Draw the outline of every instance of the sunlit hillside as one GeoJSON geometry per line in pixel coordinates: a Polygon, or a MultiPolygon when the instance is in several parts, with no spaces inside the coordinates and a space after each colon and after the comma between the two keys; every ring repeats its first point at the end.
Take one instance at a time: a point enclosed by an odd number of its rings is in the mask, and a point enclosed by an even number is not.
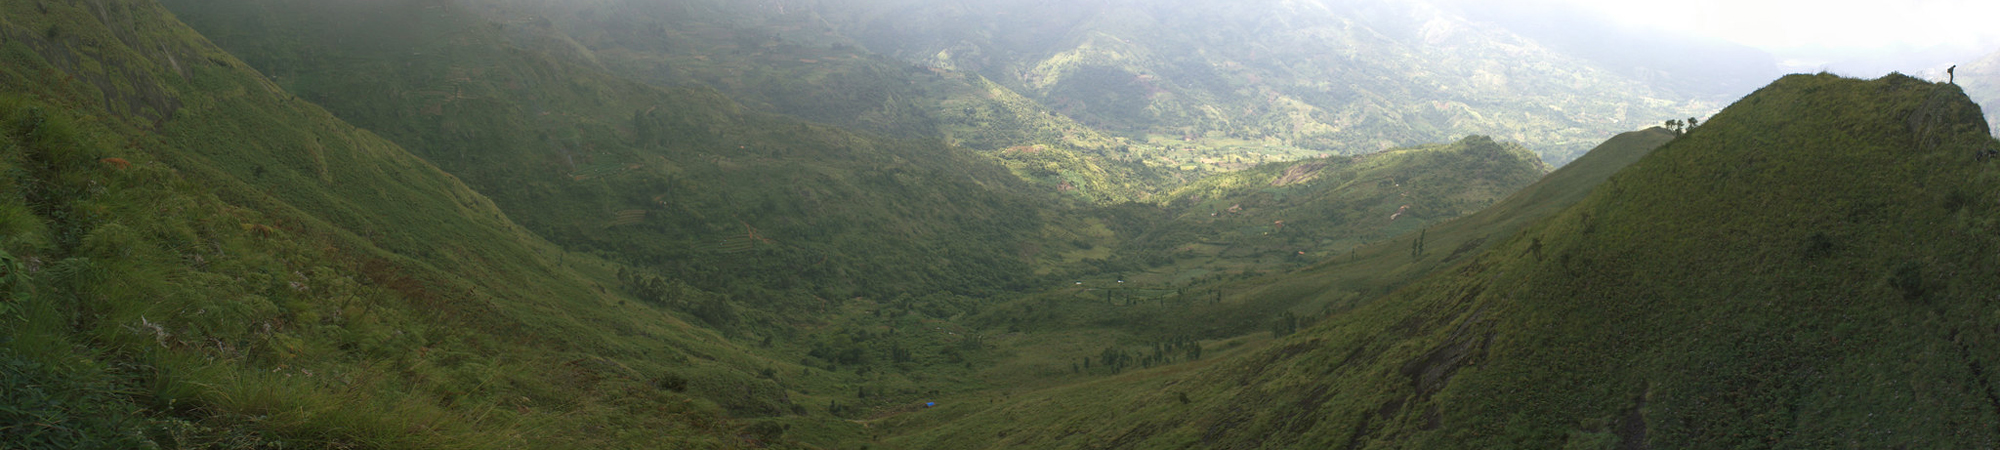
{"type": "Polygon", "coordinates": [[[1779,80],[1612,176],[1580,202],[1512,234],[1491,249],[1355,310],[1339,313],[1263,349],[1193,368],[1149,370],[1016,397],[1001,406],[964,408],[939,421],[916,416],[892,425],[911,433],[897,443],[913,448],[1394,447],[1448,448],[1853,447],[1975,447],[1994,440],[2000,413],[1992,400],[1992,355],[2000,343],[1990,305],[1995,280],[1977,275],[1998,266],[1994,205],[1987,200],[2000,186],[1990,155],[1996,143],[1977,107],[1956,87],[1895,75],[1871,81],[1796,74],[1779,80]]]}

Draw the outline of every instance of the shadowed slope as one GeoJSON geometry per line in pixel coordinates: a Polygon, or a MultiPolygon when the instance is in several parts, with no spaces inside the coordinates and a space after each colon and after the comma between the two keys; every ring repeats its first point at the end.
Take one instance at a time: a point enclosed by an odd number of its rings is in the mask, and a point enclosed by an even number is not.
{"type": "Polygon", "coordinates": [[[780,367],[807,384],[816,378],[793,367],[757,358],[710,333],[602,287],[613,282],[614,265],[562,252],[509,221],[493,203],[420,158],[287,93],[182,25],[152,1],[0,2],[0,198],[5,297],[0,305],[0,429],[0,448],[180,447],[485,448],[725,447],[740,444],[741,418],[801,414],[778,381],[755,370],[780,367]]]}
{"type": "Polygon", "coordinates": [[[977,297],[1020,287],[1032,268],[1019,252],[1044,226],[1043,213],[1058,203],[1054,192],[1033,192],[997,161],[938,141],[885,139],[750,110],[707,88],[655,88],[607,74],[556,31],[531,23],[494,22],[483,15],[490,4],[403,0],[368,2],[170,0],[163,3],[220,44],[277,77],[277,82],[358,125],[380,133],[463,179],[524,226],[571,250],[587,251],[710,291],[729,294],[740,307],[793,316],[823,313],[826,301],[943,291],[977,297]]]}

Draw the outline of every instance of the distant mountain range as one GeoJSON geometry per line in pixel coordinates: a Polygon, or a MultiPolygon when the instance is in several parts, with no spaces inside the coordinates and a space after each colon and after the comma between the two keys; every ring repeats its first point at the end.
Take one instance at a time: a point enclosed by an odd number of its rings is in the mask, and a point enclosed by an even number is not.
{"type": "Polygon", "coordinates": [[[822,6],[821,11],[867,11],[841,30],[874,50],[954,70],[979,73],[1085,123],[1136,140],[1155,135],[1203,138],[1274,139],[1290,147],[1349,154],[1481,134],[1526,144],[1554,162],[1566,162],[1608,136],[1678,117],[1706,114],[1730,99],[1725,95],[1684,94],[1543,44],[1488,21],[1476,21],[1424,2],[1334,2],[1300,1],[1201,2],[1114,1],[1053,3],[1032,1],[957,3],[863,1],[822,6]]]}
{"type": "Polygon", "coordinates": [[[1553,163],[1564,163],[1613,134],[1654,125],[1667,119],[1706,115],[1777,74],[1768,56],[1740,47],[1655,38],[1605,27],[1571,33],[1515,32],[1557,13],[1504,15],[1483,9],[1415,2],[1252,1],[1248,2],[1044,1],[948,2],[877,0],[725,2],[707,0],[563,2],[491,0],[468,3],[497,23],[540,30],[551,41],[585,50],[578,59],[654,85],[709,85],[753,107],[848,127],[904,136],[940,136],[972,148],[990,151],[1037,144],[1079,154],[1128,181],[1103,198],[1144,196],[1187,176],[1242,167],[1223,160],[1275,161],[1452,141],[1473,133],[1521,143],[1553,163]],[[1216,161],[1159,160],[1159,154],[1188,148],[1216,161]]]}
{"type": "MultiPolygon", "coordinates": [[[[718,21],[725,16],[737,34],[762,24],[763,36],[798,46],[854,45],[932,68],[977,75],[1129,145],[1179,146],[1168,141],[1223,140],[1272,141],[1262,152],[1277,155],[1366,152],[1397,146],[1450,141],[1472,133],[1525,143],[1553,162],[1564,162],[1613,133],[1711,111],[1776,74],[1770,61],[1740,47],[1648,41],[1628,33],[1588,42],[1579,36],[1523,36],[1508,26],[1523,22],[1419,2],[1057,2],[1013,1],[966,3],[887,1],[773,2],[728,6],[679,1],[681,10],[709,13],[678,15],[718,21]]],[[[615,2],[590,8],[571,7],[555,17],[579,17],[575,30],[626,30],[632,14],[593,14],[588,11],[645,11],[615,2]]],[[[946,113],[931,120],[955,135],[977,126],[946,113]]],[[[634,39],[583,41],[624,52],[634,39]]],[[[698,46],[701,37],[681,37],[681,47],[698,46]]]]}

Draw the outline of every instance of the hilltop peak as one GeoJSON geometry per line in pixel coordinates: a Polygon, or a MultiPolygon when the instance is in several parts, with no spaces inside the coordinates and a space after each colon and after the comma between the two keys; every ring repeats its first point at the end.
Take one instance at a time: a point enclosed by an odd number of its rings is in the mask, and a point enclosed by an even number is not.
{"type": "MultiPolygon", "coordinates": [[[[1979,106],[1956,84],[1930,82],[1896,73],[1872,80],[1849,78],[1822,73],[1789,75],[1779,79],[1713,116],[1708,122],[1687,133],[1683,140],[1727,145],[1696,145],[1711,151],[1759,154],[1798,148],[1787,141],[1773,139],[1777,135],[1798,132],[1830,133],[1892,146],[1900,143],[1878,139],[1902,133],[1916,144],[1910,149],[1921,152],[1937,150],[1948,140],[1964,140],[1957,143],[1976,148],[1991,133],[1979,106]]],[[[1668,154],[1680,153],[1670,150],[1694,144],[1668,147],[1668,154]]]]}

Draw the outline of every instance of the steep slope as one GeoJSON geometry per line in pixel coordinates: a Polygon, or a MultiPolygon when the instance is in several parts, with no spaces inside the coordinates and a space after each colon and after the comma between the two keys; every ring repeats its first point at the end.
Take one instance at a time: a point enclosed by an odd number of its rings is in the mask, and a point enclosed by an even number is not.
{"type": "Polygon", "coordinates": [[[1145,372],[1028,395],[997,407],[957,409],[948,425],[913,416],[901,444],[925,448],[1032,446],[1045,448],[1216,447],[1626,448],[1717,447],[1976,447],[2000,438],[2000,402],[1994,399],[1991,355],[2000,349],[1991,303],[2000,281],[1984,275],[2000,268],[2000,214],[1993,201],[2000,185],[1989,151],[1997,145],[1978,110],[1958,88],[1895,75],[1871,81],[1796,74],[1777,81],[1608,179],[1581,202],[1522,231],[1477,257],[1244,357],[1171,371],[1145,372]]]}
{"type": "MultiPolygon", "coordinates": [[[[486,4],[405,0],[378,2],[269,1],[163,1],[189,22],[305,98],[324,103],[336,114],[399,143],[460,177],[525,226],[570,249],[595,252],[669,279],[728,295],[736,306],[788,316],[819,312],[827,301],[941,291],[977,297],[1019,287],[1032,268],[1018,250],[1039,237],[1058,193],[1024,184],[999,162],[932,140],[899,140],[873,137],[745,109],[707,88],[659,89],[606,74],[562,35],[536,23],[495,23],[476,9],[486,4]]],[[[722,313],[710,324],[729,327],[734,320],[722,313]]]]}
{"type": "Polygon", "coordinates": [[[178,22],[151,0],[110,0],[89,2],[0,2],[0,222],[5,300],[0,300],[0,387],[0,447],[15,448],[540,448],[733,447],[748,439],[773,440],[791,426],[837,434],[852,424],[805,410],[790,394],[842,386],[843,377],[765,359],[614,289],[616,266],[563,251],[514,224],[492,202],[424,160],[289,94],[178,22]]]}
{"type": "Polygon", "coordinates": [[[1434,189],[1421,185],[1455,186],[1465,181],[1438,178],[1438,174],[1483,174],[1476,166],[1459,166],[1403,182],[1413,193],[1431,189],[1433,193],[1397,197],[1395,202],[1370,208],[1362,221],[1389,225],[1376,232],[1337,232],[1329,236],[1355,236],[1359,243],[1307,256],[1314,265],[1295,272],[1205,284],[1195,289],[1225,293],[1213,306],[1197,306],[1187,316],[1209,328],[1199,336],[1220,336],[1218,330],[1241,332],[1260,330],[1276,318],[1282,322],[1284,314],[1309,318],[1334,314],[1377,299],[1413,281],[1483,253],[1522,228],[1575,204],[1606,178],[1672,139],[1673,132],[1652,128],[1618,135],[1567,165],[1518,190],[1502,183],[1489,193],[1512,192],[1501,201],[1470,204],[1470,215],[1453,208],[1419,208],[1425,204],[1446,204],[1434,189]],[[1404,218],[1393,219],[1399,209],[1404,218]],[[1413,207],[1400,210],[1400,203],[1413,207]],[[1410,224],[1395,225],[1410,219],[1410,224]]]}
{"type": "MultiPolygon", "coordinates": [[[[1020,331],[1029,335],[992,340],[1000,352],[1015,354],[982,374],[1024,386],[1076,381],[1119,373],[1123,367],[1099,363],[1085,371],[1083,361],[1115,350],[1152,358],[1136,358],[1125,365],[1139,367],[1199,361],[1205,348],[1209,356],[1261,340],[1265,330],[1280,337],[1317,318],[1363,306],[1416,279],[1478,255],[1529,224],[1574,204],[1605,178],[1670,140],[1674,134],[1657,128],[1619,135],[1582,157],[1488,207],[1464,216],[1440,215],[1451,211],[1403,211],[1405,216],[1390,220],[1405,198],[1378,184],[1325,184],[1316,191],[1294,183],[1295,196],[1280,197],[1264,191],[1272,180],[1304,180],[1305,171],[1277,170],[1237,193],[1269,202],[1231,214],[1279,214],[1293,218],[1331,212],[1337,217],[1351,214],[1355,206],[1365,211],[1355,222],[1340,224],[1322,219],[1325,235],[1304,240],[1338,239],[1346,246],[1323,254],[1254,253],[1258,245],[1280,245],[1309,231],[1286,222],[1285,227],[1219,228],[1223,234],[1165,254],[1146,250],[1149,240],[1190,239],[1206,225],[1237,219],[1211,217],[1200,209],[1177,219],[1167,211],[1127,208],[1105,215],[1112,229],[1139,228],[1133,241],[1118,245],[1100,274],[1084,276],[1078,284],[1030,295],[988,308],[970,322],[994,333],[1020,331]],[[1351,234],[1381,239],[1353,247],[1351,234]],[[1213,256],[1196,255],[1199,250],[1218,251],[1213,256]]],[[[1358,163],[1335,157],[1316,180],[1340,180],[1344,169],[1369,174],[1359,180],[1398,178],[1410,191],[1427,192],[1429,197],[1478,196],[1478,186],[1506,185],[1507,176],[1495,179],[1465,178],[1466,174],[1523,176],[1537,171],[1538,159],[1475,137],[1451,146],[1400,150],[1358,163]],[[1488,152],[1512,153],[1518,165],[1497,164],[1488,152]],[[1473,188],[1451,192],[1459,183],[1473,188]]]]}
{"type": "MultiPolygon", "coordinates": [[[[1607,178],[1674,138],[1674,134],[1660,127],[1625,133],[1606,141],[1576,160],[1508,196],[1504,200],[1466,215],[1427,226],[1416,233],[1403,233],[1385,241],[1353,249],[1349,254],[1328,259],[1306,272],[1315,276],[1287,277],[1289,281],[1268,286],[1231,289],[1243,292],[1246,299],[1265,300],[1259,291],[1279,289],[1311,292],[1323,302],[1341,308],[1346,306],[1333,298],[1364,299],[1386,294],[1415,279],[1479,254],[1534,222],[1560,211],[1579,201],[1607,178]],[[1291,285],[1296,282],[1312,282],[1311,289],[1291,285]]],[[[1243,284],[1265,284],[1266,280],[1253,280],[1243,284]]]]}

